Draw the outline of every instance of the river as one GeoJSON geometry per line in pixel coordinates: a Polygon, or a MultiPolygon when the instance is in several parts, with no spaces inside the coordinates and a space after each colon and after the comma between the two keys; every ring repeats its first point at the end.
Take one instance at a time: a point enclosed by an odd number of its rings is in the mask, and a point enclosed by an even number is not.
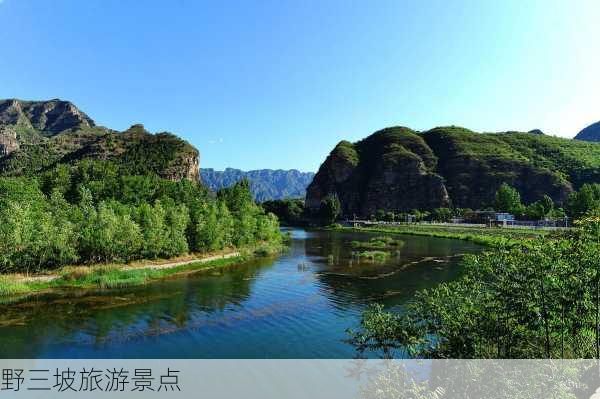
{"type": "Polygon", "coordinates": [[[418,290],[457,278],[460,272],[458,254],[478,252],[482,248],[469,242],[448,239],[412,236],[400,236],[405,243],[401,251],[383,263],[358,262],[352,258],[350,244],[352,240],[367,240],[370,236],[365,233],[310,231],[293,229],[290,249],[278,257],[258,259],[243,264],[162,281],[139,287],[120,290],[92,291],[67,290],[40,295],[19,301],[0,304],[0,358],[353,358],[355,349],[343,341],[347,338],[346,329],[357,326],[362,312],[370,302],[380,302],[392,309],[400,309],[418,290]]]}

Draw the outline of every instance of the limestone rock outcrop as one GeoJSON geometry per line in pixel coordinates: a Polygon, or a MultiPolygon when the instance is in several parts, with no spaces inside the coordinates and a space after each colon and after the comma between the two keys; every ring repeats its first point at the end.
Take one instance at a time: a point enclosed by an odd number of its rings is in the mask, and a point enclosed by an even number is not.
{"type": "Polygon", "coordinates": [[[11,128],[7,126],[0,125],[0,157],[6,156],[15,151],[19,149],[19,144],[17,140],[17,135],[15,131],[11,128]]]}

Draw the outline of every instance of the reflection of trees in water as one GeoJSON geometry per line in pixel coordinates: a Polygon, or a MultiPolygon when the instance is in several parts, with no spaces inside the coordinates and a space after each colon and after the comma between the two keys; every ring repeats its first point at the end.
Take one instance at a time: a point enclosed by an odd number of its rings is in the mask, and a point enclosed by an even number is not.
{"type": "Polygon", "coordinates": [[[195,318],[221,311],[228,306],[240,305],[250,297],[254,282],[264,269],[272,265],[273,261],[269,259],[260,259],[242,265],[204,271],[193,277],[168,280],[123,290],[112,290],[103,292],[77,291],[60,292],[28,298],[18,303],[0,305],[0,358],[35,358],[48,343],[66,343],[71,339],[76,343],[81,343],[87,335],[95,345],[100,345],[112,339],[125,339],[129,336],[152,335],[182,330],[195,318]]]}
{"type": "Polygon", "coordinates": [[[382,302],[387,305],[398,305],[410,299],[416,291],[434,286],[442,282],[452,280],[458,276],[458,270],[455,266],[461,260],[454,256],[457,252],[469,252],[476,248],[453,240],[443,240],[426,237],[406,237],[407,243],[398,255],[392,255],[388,261],[380,263],[358,260],[352,257],[351,240],[367,241],[376,234],[324,232],[304,241],[305,251],[308,256],[322,259],[315,273],[323,293],[333,303],[339,306],[361,305],[373,301],[382,302]],[[331,253],[334,257],[334,264],[328,264],[327,258],[331,253]]]}

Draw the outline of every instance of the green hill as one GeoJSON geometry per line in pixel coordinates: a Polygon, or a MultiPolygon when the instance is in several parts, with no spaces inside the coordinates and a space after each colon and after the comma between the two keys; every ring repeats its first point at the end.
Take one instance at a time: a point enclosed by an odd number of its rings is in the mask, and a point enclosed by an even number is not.
{"type": "Polygon", "coordinates": [[[125,174],[142,174],[153,173],[170,180],[186,179],[198,182],[198,151],[187,142],[170,133],[149,134],[142,125],[135,125],[123,132],[96,126],[93,120],[69,102],[58,100],[42,101],[0,100],[0,176],[33,175],[61,164],[74,164],[83,160],[111,161],[117,164],[125,174]]]}
{"type": "Polygon", "coordinates": [[[559,204],[564,203],[570,193],[585,183],[600,183],[600,144],[520,132],[490,133],[478,133],[459,127],[437,127],[421,134],[402,126],[381,130],[354,144],[344,141],[340,142],[325,161],[308,189],[306,204],[309,210],[316,211],[326,196],[335,195],[339,198],[344,214],[368,216],[376,210],[406,211],[417,208],[429,209],[450,204],[456,207],[483,208],[493,204],[495,194],[502,183],[507,183],[517,188],[526,204],[538,200],[546,194],[559,204]]]}

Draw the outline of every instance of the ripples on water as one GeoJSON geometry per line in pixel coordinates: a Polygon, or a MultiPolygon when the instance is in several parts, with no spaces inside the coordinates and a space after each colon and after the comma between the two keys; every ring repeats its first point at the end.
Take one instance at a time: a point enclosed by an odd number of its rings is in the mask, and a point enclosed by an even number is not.
{"type": "Polygon", "coordinates": [[[459,273],[456,254],[479,251],[475,244],[453,240],[407,236],[402,238],[406,243],[399,256],[393,256],[384,264],[360,263],[352,260],[350,241],[369,239],[365,234],[294,230],[290,249],[276,259],[260,259],[241,265],[159,282],[142,287],[112,291],[54,293],[7,305],[0,305],[0,357],[9,358],[351,358],[355,354],[353,348],[344,342],[346,329],[357,325],[361,313],[367,304],[374,301],[383,303],[390,308],[401,307],[417,290],[456,278],[459,273]],[[335,259],[332,265],[326,259],[331,253],[335,259]]]}

